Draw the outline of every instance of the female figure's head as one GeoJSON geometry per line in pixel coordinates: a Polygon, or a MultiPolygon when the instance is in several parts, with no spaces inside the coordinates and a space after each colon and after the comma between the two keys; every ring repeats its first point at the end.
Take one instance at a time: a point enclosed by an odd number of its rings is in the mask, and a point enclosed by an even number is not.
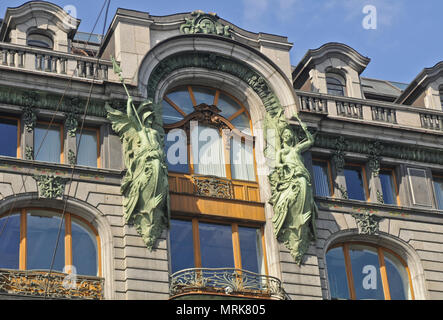
{"type": "Polygon", "coordinates": [[[282,140],[284,144],[290,146],[294,146],[297,142],[298,144],[298,140],[296,136],[294,136],[293,131],[289,128],[285,128],[282,134],[282,140]]]}

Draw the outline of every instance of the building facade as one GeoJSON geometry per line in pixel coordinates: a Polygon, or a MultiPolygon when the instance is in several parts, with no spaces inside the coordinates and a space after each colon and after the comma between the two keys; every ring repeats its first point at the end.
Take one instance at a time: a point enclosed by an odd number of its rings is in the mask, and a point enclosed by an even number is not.
{"type": "Polygon", "coordinates": [[[443,299],[443,88],[443,64],[424,69],[410,84],[361,77],[370,60],[343,43],[329,43],[307,52],[299,63],[290,62],[291,43],[283,36],[246,31],[212,13],[196,12],[163,16],[119,8],[104,36],[78,32],[80,22],[52,3],[33,1],[7,10],[0,26],[0,298],[171,299],[443,299]]]}

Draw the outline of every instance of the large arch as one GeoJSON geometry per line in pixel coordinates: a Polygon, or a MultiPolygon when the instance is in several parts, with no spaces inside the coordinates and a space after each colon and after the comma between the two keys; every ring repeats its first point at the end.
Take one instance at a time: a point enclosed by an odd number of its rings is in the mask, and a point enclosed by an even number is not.
{"type": "Polygon", "coordinates": [[[0,214],[9,212],[13,208],[38,208],[65,211],[73,214],[89,222],[99,234],[101,247],[102,275],[104,279],[104,299],[114,299],[114,280],[113,263],[114,259],[113,246],[113,241],[111,227],[107,219],[101,212],[91,205],[79,199],[71,198],[66,200],[62,199],[39,199],[35,193],[25,193],[5,197],[0,203],[0,214]]]}
{"type": "Polygon", "coordinates": [[[200,34],[196,35],[181,35],[170,38],[159,43],[147,53],[140,66],[138,73],[138,88],[141,95],[158,103],[168,89],[185,83],[210,85],[231,93],[243,103],[250,113],[257,142],[256,157],[260,188],[260,197],[266,204],[266,217],[265,236],[269,247],[268,254],[268,262],[271,276],[281,277],[279,250],[278,244],[274,236],[272,222],[272,208],[267,202],[271,194],[270,186],[267,177],[268,169],[264,153],[265,139],[264,131],[266,118],[273,118],[284,117],[284,113],[291,114],[297,110],[297,98],[290,81],[281,69],[267,57],[258,51],[233,40],[212,35],[200,34]]]}

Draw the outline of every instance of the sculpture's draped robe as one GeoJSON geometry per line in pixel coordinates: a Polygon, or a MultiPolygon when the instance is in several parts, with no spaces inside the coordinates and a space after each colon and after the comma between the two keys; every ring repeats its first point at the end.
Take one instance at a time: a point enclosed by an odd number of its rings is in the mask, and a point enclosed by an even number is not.
{"type": "Polygon", "coordinates": [[[113,109],[108,106],[108,119],[111,120],[113,130],[120,136],[123,146],[124,160],[127,170],[121,185],[121,192],[124,197],[123,201],[125,221],[128,223],[132,221],[148,248],[151,250],[165,228],[169,227],[170,210],[169,205],[168,178],[165,162],[165,158],[162,146],[160,134],[152,128],[137,126],[136,118],[119,111],[113,109]]]}

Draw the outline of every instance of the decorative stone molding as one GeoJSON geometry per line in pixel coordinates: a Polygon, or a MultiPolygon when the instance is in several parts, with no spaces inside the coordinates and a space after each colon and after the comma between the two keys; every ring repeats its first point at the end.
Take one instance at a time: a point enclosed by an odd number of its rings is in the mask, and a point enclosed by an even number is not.
{"type": "Polygon", "coordinates": [[[34,160],[34,151],[33,147],[29,146],[26,146],[25,149],[25,159],[28,160],[34,160]]]}
{"type": "Polygon", "coordinates": [[[368,165],[371,172],[374,177],[376,177],[379,175],[380,167],[380,155],[383,147],[380,141],[377,140],[369,143],[369,160],[368,165]]]}
{"type": "Polygon", "coordinates": [[[49,198],[51,199],[63,196],[66,182],[69,179],[58,176],[48,175],[33,175],[33,177],[37,182],[39,197],[42,198],[49,198]]]}
{"type": "Polygon", "coordinates": [[[196,195],[227,199],[234,199],[233,193],[233,189],[231,181],[223,178],[212,176],[193,176],[192,178],[196,189],[195,191],[196,195]]]}
{"type": "Polygon", "coordinates": [[[27,132],[32,132],[35,126],[37,121],[37,117],[34,109],[37,104],[39,97],[37,93],[32,91],[30,92],[24,92],[22,96],[23,106],[23,117],[25,128],[27,132]]]}
{"type": "Polygon", "coordinates": [[[70,98],[72,99],[67,99],[67,106],[68,106],[70,110],[69,111],[65,113],[66,117],[65,121],[65,125],[67,129],[67,132],[70,137],[75,137],[77,132],[78,124],[77,114],[79,109],[80,102],[78,98],[70,98]]]}
{"type": "Polygon", "coordinates": [[[76,163],[76,156],[74,152],[70,149],[69,148],[68,155],[68,163],[72,166],[74,166],[76,163]]]}
{"type": "Polygon", "coordinates": [[[364,210],[364,211],[356,213],[352,213],[352,218],[353,216],[355,220],[357,225],[359,234],[372,235],[374,235],[378,233],[379,229],[379,222],[383,219],[373,213],[371,213],[368,209],[364,210]]]}
{"type": "Polygon", "coordinates": [[[180,32],[186,34],[198,34],[196,33],[211,34],[218,35],[226,37],[231,37],[230,29],[231,29],[229,25],[224,25],[219,21],[219,17],[214,13],[204,13],[202,10],[192,11],[191,16],[194,18],[185,18],[185,23],[180,26],[180,32]]]}
{"type": "Polygon", "coordinates": [[[345,151],[347,147],[347,142],[343,136],[339,136],[336,140],[334,147],[333,160],[337,172],[339,172],[343,171],[345,164],[345,160],[344,158],[345,154],[344,150],[345,151]]]}

